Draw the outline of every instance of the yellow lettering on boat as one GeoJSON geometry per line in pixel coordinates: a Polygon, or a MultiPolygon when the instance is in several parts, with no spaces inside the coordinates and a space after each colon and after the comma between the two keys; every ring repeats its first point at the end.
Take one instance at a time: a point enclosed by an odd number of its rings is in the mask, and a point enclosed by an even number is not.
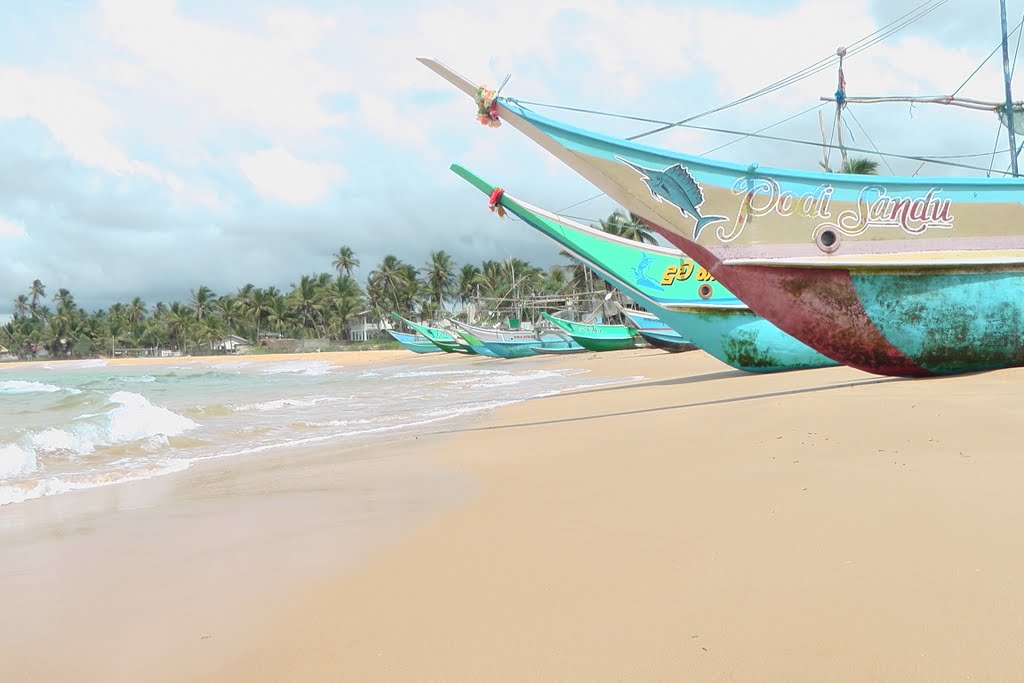
{"type": "Polygon", "coordinates": [[[696,279],[701,282],[715,281],[715,279],[704,267],[700,267],[697,272],[696,279]]]}

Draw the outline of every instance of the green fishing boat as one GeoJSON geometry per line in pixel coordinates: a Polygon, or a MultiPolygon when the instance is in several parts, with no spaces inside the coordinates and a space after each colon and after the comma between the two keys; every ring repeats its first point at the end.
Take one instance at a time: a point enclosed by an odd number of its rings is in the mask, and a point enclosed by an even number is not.
{"type": "Polygon", "coordinates": [[[622,325],[617,325],[582,323],[560,319],[543,312],[541,315],[564,331],[581,346],[592,351],[605,351],[635,348],[637,334],[635,329],[622,325]]]}
{"type": "Polygon", "coordinates": [[[471,346],[457,338],[445,330],[415,323],[406,319],[393,311],[391,315],[428,339],[442,350],[451,353],[465,353],[474,354],[478,353],[471,346]]]}

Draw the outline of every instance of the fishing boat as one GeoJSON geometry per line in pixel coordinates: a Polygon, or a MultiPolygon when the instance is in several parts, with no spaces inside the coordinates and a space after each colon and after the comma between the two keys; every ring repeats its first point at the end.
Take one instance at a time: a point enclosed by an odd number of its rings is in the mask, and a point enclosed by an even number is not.
{"type": "Polygon", "coordinates": [[[477,352],[466,342],[458,339],[446,330],[416,323],[408,320],[396,313],[395,311],[390,314],[396,319],[400,321],[426,338],[442,350],[449,353],[461,353],[476,354],[477,352]]]}
{"type": "Polygon", "coordinates": [[[424,353],[441,352],[442,349],[420,333],[412,334],[404,333],[389,329],[387,332],[405,348],[416,353],[424,353]]]}
{"type": "MultiPolygon", "coordinates": [[[[699,348],[732,367],[751,372],[772,372],[833,366],[838,363],[822,355],[755,314],[703,269],[677,249],[637,243],[553,214],[502,191],[493,201],[564,248],[595,272],[699,348]]],[[[490,198],[497,189],[458,164],[450,168],[490,198]]]]}
{"type": "MultiPolygon", "coordinates": [[[[540,115],[511,98],[494,95],[433,59],[420,61],[477,101],[482,122],[511,124],[645,222],[694,259],[755,312],[828,357],[872,373],[901,376],[948,374],[1024,364],[1024,206],[1020,201],[1024,185],[1021,178],[865,176],[771,168],[757,163],[737,164],[664,149],[588,131],[540,115]]],[[[1015,105],[1008,96],[1002,113],[1012,132],[1015,105]]],[[[841,77],[836,106],[842,108],[846,95],[841,77]]]]}
{"type": "Polygon", "coordinates": [[[544,312],[540,312],[543,317],[560,328],[582,347],[592,351],[603,351],[628,349],[636,346],[636,332],[633,328],[622,325],[575,322],[556,317],[544,312]]]}
{"type": "Polygon", "coordinates": [[[491,357],[501,357],[493,351],[481,340],[469,331],[461,330],[459,335],[465,342],[473,353],[484,356],[491,357]]]}
{"type": "Polygon", "coordinates": [[[457,327],[464,336],[468,334],[476,337],[488,352],[498,357],[507,358],[516,358],[530,356],[535,354],[533,347],[540,345],[541,341],[534,331],[526,330],[514,330],[487,328],[471,325],[455,320],[449,321],[457,327]]]}
{"type": "Polygon", "coordinates": [[[651,346],[674,353],[693,350],[698,347],[684,338],[681,334],[664,323],[654,314],[634,309],[622,308],[619,312],[628,319],[635,327],[638,335],[651,346]]]}

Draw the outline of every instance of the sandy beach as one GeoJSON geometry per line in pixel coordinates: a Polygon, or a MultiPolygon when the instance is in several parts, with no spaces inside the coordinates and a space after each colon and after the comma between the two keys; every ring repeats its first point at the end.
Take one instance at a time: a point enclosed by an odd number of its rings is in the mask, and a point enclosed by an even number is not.
{"type": "MultiPolygon", "coordinates": [[[[843,367],[761,376],[731,370],[697,351],[678,355],[648,349],[538,360],[547,367],[582,367],[594,374],[645,379],[513,404],[457,429],[438,424],[340,465],[328,447],[216,463],[156,479],[0,507],[0,538],[4,547],[3,599],[10,605],[0,633],[4,680],[223,681],[718,680],[722,681],[1019,680],[1024,667],[1023,553],[1015,540],[1024,525],[1019,493],[1024,471],[1015,434],[1022,369],[929,380],[882,379],[843,367]]],[[[450,356],[452,364],[501,361],[450,356]]]]}

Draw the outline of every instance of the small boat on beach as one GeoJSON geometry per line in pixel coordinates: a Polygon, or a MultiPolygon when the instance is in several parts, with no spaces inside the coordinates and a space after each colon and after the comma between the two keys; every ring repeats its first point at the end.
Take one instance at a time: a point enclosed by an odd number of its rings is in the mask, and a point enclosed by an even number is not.
{"type": "Polygon", "coordinates": [[[454,335],[442,329],[416,323],[412,322],[393,311],[391,315],[396,319],[400,321],[426,338],[442,350],[449,353],[461,353],[476,354],[477,352],[466,342],[456,338],[454,335]]]}
{"type": "Polygon", "coordinates": [[[389,329],[387,332],[405,348],[416,353],[426,353],[441,352],[442,349],[426,337],[418,333],[414,334],[404,333],[389,329]]]}
{"type": "Polygon", "coordinates": [[[472,325],[455,320],[449,321],[457,327],[464,336],[471,335],[478,339],[483,347],[490,353],[498,357],[507,358],[516,358],[534,355],[533,347],[541,344],[541,340],[534,331],[488,328],[472,325]]]}
{"type": "Polygon", "coordinates": [[[462,330],[459,334],[473,353],[484,356],[493,357],[501,357],[488,347],[484,342],[468,331],[462,330]]]}
{"type": "Polygon", "coordinates": [[[622,325],[574,322],[555,317],[545,312],[540,312],[543,317],[560,328],[582,347],[592,351],[599,351],[622,350],[636,347],[636,329],[622,325]]]}
{"type": "Polygon", "coordinates": [[[694,350],[698,347],[652,314],[634,309],[622,308],[619,312],[628,319],[635,327],[639,336],[653,347],[672,352],[680,352],[694,350]]]}

